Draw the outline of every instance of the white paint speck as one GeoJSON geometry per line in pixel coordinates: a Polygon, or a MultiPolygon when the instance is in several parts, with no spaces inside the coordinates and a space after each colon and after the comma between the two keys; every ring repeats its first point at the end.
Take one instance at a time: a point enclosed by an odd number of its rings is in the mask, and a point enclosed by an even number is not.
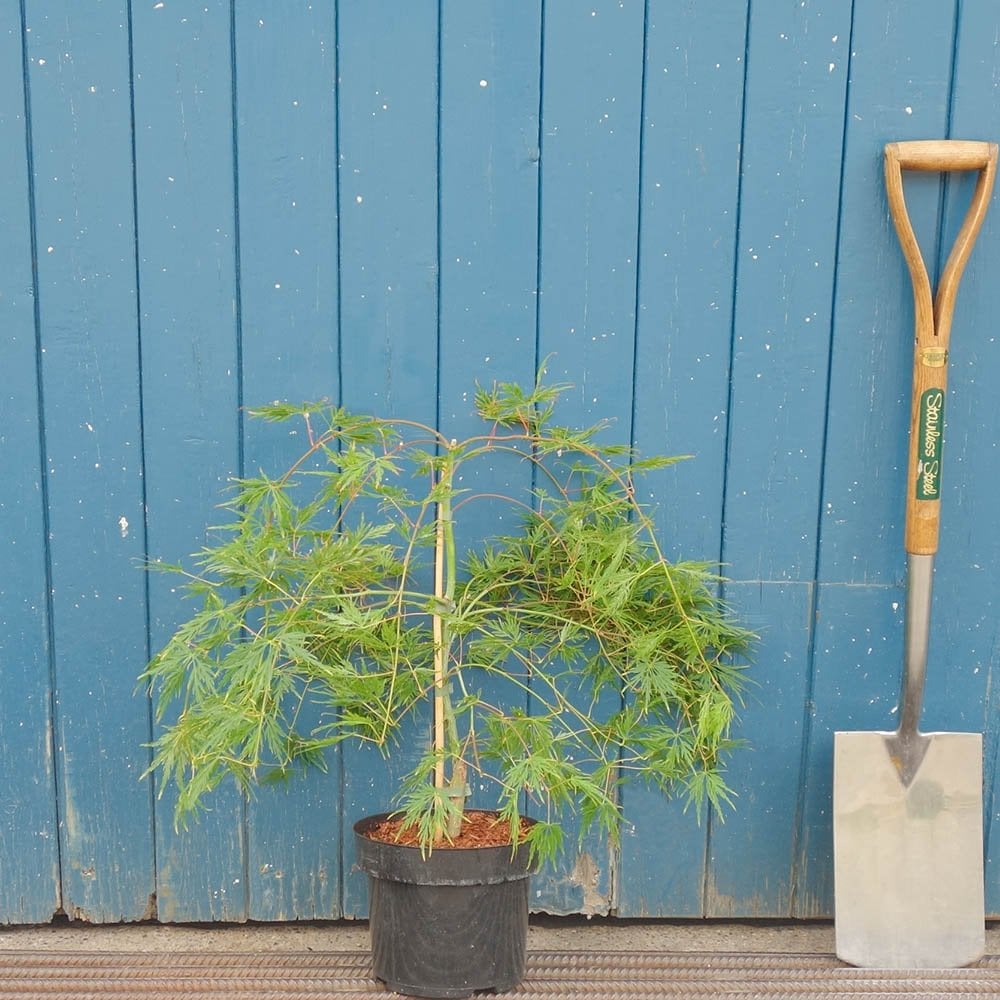
{"type": "Polygon", "coordinates": [[[118,520],[118,524],[121,536],[123,539],[128,536],[129,526],[128,520],[125,516],[121,516],[118,520]]]}
{"type": "Polygon", "coordinates": [[[47,248],[47,252],[50,253],[54,252],[54,247],[52,246],[48,246],[47,248]]]}
{"type": "Polygon", "coordinates": [[[479,86],[482,88],[486,88],[488,85],[488,81],[484,79],[483,79],[479,81],[479,86]]]}
{"type": "Polygon", "coordinates": [[[279,289],[281,288],[281,284],[279,283],[275,283],[274,286],[275,289],[279,289]]]}
{"type": "Polygon", "coordinates": [[[43,58],[39,58],[38,60],[38,64],[39,66],[43,66],[46,64],[46,60],[43,58]]]}
{"type": "Polygon", "coordinates": [[[903,109],[907,115],[912,115],[913,111],[912,107],[911,106],[907,106],[903,109]]]}
{"type": "Polygon", "coordinates": [[[356,203],[360,205],[363,201],[363,196],[357,194],[356,199],[356,203]]]}
{"type": "Polygon", "coordinates": [[[156,10],[162,9],[166,6],[164,2],[159,2],[155,4],[154,3],[153,9],[156,10]]]}

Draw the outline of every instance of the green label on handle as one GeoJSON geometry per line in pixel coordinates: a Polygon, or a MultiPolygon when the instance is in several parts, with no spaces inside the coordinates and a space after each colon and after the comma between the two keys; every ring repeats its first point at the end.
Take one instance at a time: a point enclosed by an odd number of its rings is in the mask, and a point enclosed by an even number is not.
{"type": "Polygon", "coordinates": [[[944,390],[937,388],[925,390],[920,398],[918,434],[918,471],[916,487],[916,500],[939,500],[943,441],[944,390]]]}

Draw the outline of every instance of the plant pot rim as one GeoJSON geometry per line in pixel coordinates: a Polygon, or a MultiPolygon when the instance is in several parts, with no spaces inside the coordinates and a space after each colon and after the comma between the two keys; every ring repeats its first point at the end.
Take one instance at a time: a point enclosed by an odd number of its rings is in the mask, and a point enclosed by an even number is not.
{"type": "MultiPolygon", "coordinates": [[[[384,821],[402,815],[399,809],[366,816],[354,823],[353,827],[354,833],[368,838],[368,831],[375,826],[384,821]]],[[[434,847],[431,853],[446,852],[454,852],[459,853],[469,851],[496,850],[511,851],[512,843],[505,844],[458,847],[446,844],[434,847]]],[[[402,849],[407,849],[423,853],[423,849],[419,846],[385,841],[375,841],[402,849]]],[[[469,813],[477,813],[497,817],[501,814],[496,810],[485,808],[472,808],[465,811],[469,813]]],[[[538,821],[528,816],[522,816],[521,821],[533,826],[538,821]]]]}
{"type": "MultiPolygon", "coordinates": [[[[374,840],[367,835],[368,830],[385,820],[398,814],[398,810],[369,815],[353,824],[357,867],[373,877],[422,885],[479,885],[513,881],[529,877],[536,867],[530,862],[528,845],[522,842],[517,845],[458,847],[435,847],[426,854],[421,847],[374,840]]],[[[484,809],[475,811],[497,814],[495,810],[484,809]]],[[[529,817],[524,818],[530,823],[537,822],[529,817]]]]}

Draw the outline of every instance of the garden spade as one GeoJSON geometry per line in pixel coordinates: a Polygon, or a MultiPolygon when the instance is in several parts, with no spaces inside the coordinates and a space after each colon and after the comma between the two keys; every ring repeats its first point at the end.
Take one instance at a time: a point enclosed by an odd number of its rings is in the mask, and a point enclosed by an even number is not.
{"type": "Polygon", "coordinates": [[[960,278],[986,213],[996,169],[998,146],[992,143],[942,140],[892,143],[885,147],[885,174],[890,210],[912,280],[916,328],[906,505],[905,544],[908,565],[904,634],[904,667],[896,732],[836,732],[834,742],[834,852],[836,953],[843,960],[857,966],[883,968],[946,968],[964,966],[982,956],[985,945],[982,797],[982,736],[977,733],[921,733],[919,729],[927,658],[934,556],[938,548],[944,408],[950,326],[960,278]],[[928,276],[904,202],[902,170],[937,171],[978,170],[978,180],[972,200],[933,297],[928,276]]]}

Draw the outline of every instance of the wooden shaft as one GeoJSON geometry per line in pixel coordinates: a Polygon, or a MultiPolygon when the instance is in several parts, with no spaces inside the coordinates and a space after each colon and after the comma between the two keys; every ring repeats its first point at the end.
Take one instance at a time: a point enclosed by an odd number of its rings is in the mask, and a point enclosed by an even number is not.
{"type": "Polygon", "coordinates": [[[885,148],[885,176],[890,211],[910,274],[914,300],[915,330],[913,383],[912,387],[905,537],[906,552],[915,555],[933,555],[938,550],[944,411],[946,394],[948,349],[955,301],[960,280],[986,213],[996,171],[998,148],[996,143],[944,140],[889,143],[885,148]],[[902,181],[902,169],[933,171],[980,170],[975,192],[939,283],[936,297],[932,295],[929,277],[906,209],[902,181]]]}

